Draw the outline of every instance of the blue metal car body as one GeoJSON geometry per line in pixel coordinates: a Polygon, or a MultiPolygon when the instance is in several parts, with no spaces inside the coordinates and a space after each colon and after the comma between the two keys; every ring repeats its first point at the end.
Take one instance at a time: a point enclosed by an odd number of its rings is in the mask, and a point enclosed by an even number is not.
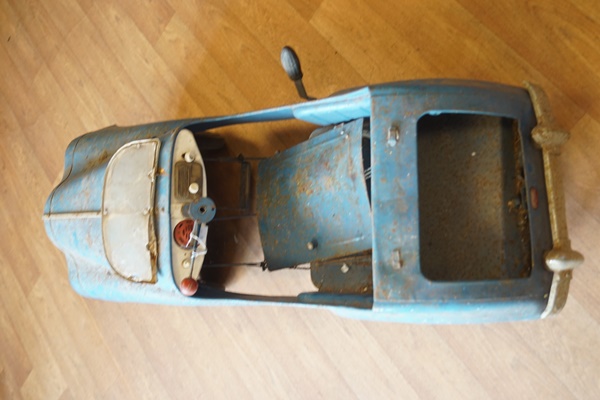
{"type": "MultiPolygon", "coordinates": [[[[181,120],[130,127],[111,127],[79,137],[66,150],[64,176],[47,201],[44,212],[46,230],[55,245],[65,253],[71,285],[82,295],[103,300],[203,306],[272,304],[327,308],[345,317],[416,323],[475,323],[533,319],[553,313],[564,306],[548,305],[556,290],[557,271],[549,269],[545,255],[558,245],[553,237],[543,150],[536,145],[531,133],[539,122],[530,93],[526,89],[496,84],[468,81],[435,80],[402,82],[357,88],[319,100],[230,116],[181,120]],[[171,202],[174,142],[182,129],[201,131],[228,125],[296,119],[332,128],[258,165],[258,213],[265,256],[269,269],[288,267],[307,262],[371,251],[372,289],[365,293],[315,292],[273,297],[234,293],[201,285],[195,296],[183,296],[173,276],[171,202]],[[525,181],[527,240],[530,267],[524,274],[477,279],[431,279],[423,272],[420,218],[418,140],[420,119],[443,114],[491,116],[516,121],[525,181]],[[108,163],[118,149],[131,141],[156,138],[161,142],[156,171],[153,213],[157,242],[157,266],[155,282],[135,282],[118,275],[110,265],[102,240],[102,190],[108,163]],[[366,186],[359,157],[364,120],[369,120],[370,186],[366,186]],[[280,231],[277,218],[288,220],[290,227],[280,231]]],[[[569,275],[562,275],[560,290],[568,290],[569,275]]]]}

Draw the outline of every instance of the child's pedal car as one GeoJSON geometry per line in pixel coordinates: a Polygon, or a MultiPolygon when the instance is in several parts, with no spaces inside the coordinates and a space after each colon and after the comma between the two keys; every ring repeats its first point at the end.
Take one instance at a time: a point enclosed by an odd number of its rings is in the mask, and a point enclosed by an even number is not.
{"type": "Polygon", "coordinates": [[[312,307],[326,307],[344,316],[393,321],[440,323],[486,322],[542,318],[559,311],[566,302],[572,270],[583,261],[581,254],[571,250],[566,227],[564,201],[555,163],[560,147],[569,137],[555,126],[545,94],[537,86],[527,85],[526,89],[483,82],[434,80],[402,82],[364,87],[309,102],[229,116],[174,121],[124,128],[114,126],[76,138],[67,148],[63,181],[53,190],[45,206],[44,219],[48,236],[66,255],[71,285],[82,295],[105,300],[197,305],[285,304],[312,307]],[[316,291],[287,297],[235,293],[208,284],[200,278],[209,236],[221,214],[220,205],[207,196],[207,187],[228,182],[208,182],[202,148],[220,140],[204,132],[224,125],[297,119],[320,125],[308,140],[259,162],[255,190],[251,190],[248,163],[241,158],[241,211],[254,207],[265,257],[260,266],[269,271],[309,264],[316,291]]]}

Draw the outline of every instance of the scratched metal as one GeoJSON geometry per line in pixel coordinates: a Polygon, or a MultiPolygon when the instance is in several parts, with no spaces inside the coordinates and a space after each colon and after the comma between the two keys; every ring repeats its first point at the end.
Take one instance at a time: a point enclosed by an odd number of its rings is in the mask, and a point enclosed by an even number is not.
{"type": "Polygon", "coordinates": [[[343,294],[351,294],[372,295],[373,290],[372,279],[372,256],[370,251],[350,256],[315,262],[311,263],[311,279],[314,285],[318,288],[319,292],[343,294]]]}
{"type": "Polygon", "coordinates": [[[371,229],[371,214],[363,168],[362,151],[363,120],[359,119],[352,122],[334,127],[330,131],[260,162],[258,167],[257,204],[261,240],[268,268],[273,270],[310,262],[348,255],[370,249],[372,244],[371,229]]]}
{"type": "MultiPolygon", "coordinates": [[[[531,130],[536,123],[529,96],[524,89],[481,82],[442,80],[400,82],[359,88],[319,100],[241,114],[147,125],[129,128],[111,127],[76,139],[68,148],[65,158],[65,179],[51,195],[46,205],[45,214],[100,211],[101,189],[106,163],[117,149],[131,140],[156,137],[161,141],[155,210],[159,243],[158,279],[156,284],[135,284],[108,274],[105,257],[97,240],[101,237],[100,218],[62,219],[45,220],[48,234],[66,256],[72,285],[82,294],[106,300],[148,302],[164,304],[211,305],[273,304],[328,308],[344,316],[392,321],[439,323],[484,322],[538,318],[544,308],[553,274],[544,268],[543,254],[552,247],[541,152],[532,145],[531,130]],[[306,293],[296,297],[273,297],[238,294],[201,287],[196,297],[184,297],[177,291],[170,269],[170,248],[169,196],[171,173],[172,144],[175,134],[184,126],[196,132],[225,125],[296,118],[323,125],[338,124],[370,116],[372,181],[371,188],[372,214],[357,212],[349,217],[365,216],[372,231],[373,263],[373,296],[350,295],[333,293],[306,293]],[[468,279],[451,282],[427,279],[422,272],[419,215],[417,120],[427,114],[455,113],[488,115],[516,120],[521,138],[531,249],[531,271],[527,277],[513,279],[473,281],[468,279]],[[531,208],[531,188],[537,188],[539,207],[531,208]],[[388,130],[393,124],[398,127],[398,137],[390,141],[388,130]]],[[[324,203],[325,208],[339,208],[339,204],[324,203]]],[[[317,143],[311,141],[299,146],[311,146],[317,143]]]]}
{"type": "MultiPolygon", "coordinates": [[[[551,246],[546,197],[541,199],[544,190],[543,167],[540,151],[533,146],[531,131],[536,122],[529,96],[524,89],[478,82],[439,81],[435,82],[412,82],[402,87],[373,87],[373,109],[371,121],[372,160],[372,185],[374,240],[373,257],[374,309],[387,315],[388,319],[416,322],[478,322],[538,318],[543,310],[551,281],[551,274],[544,266],[543,255],[551,246]],[[417,122],[424,114],[440,115],[444,113],[476,114],[501,117],[517,120],[520,133],[527,194],[531,187],[537,187],[540,194],[539,208],[533,209],[528,205],[528,212],[531,241],[532,270],[528,278],[474,281],[468,280],[443,282],[426,279],[421,269],[419,210],[417,122]],[[391,147],[388,136],[388,128],[396,124],[400,131],[398,142],[391,147]]],[[[471,252],[469,245],[456,251],[471,252]]]]}
{"type": "Polygon", "coordinates": [[[174,121],[133,127],[111,127],[79,137],[71,142],[66,153],[63,179],[47,199],[44,212],[47,217],[45,225],[49,238],[65,253],[71,286],[80,294],[89,297],[117,301],[132,301],[166,303],[177,303],[180,295],[173,281],[171,269],[169,202],[172,144],[176,134],[186,121],[174,121]],[[157,282],[153,284],[132,282],[121,277],[113,271],[107,260],[102,240],[101,217],[93,214],[101,212],[102,192],[106,168],[109,160],[121,146],[132,141],[146,138],[156,138],[161,140],[156,186],[154,210],[158,242],[158,259],[157,282]],[[81,218],[60,217],[65,213],[83,213],[81,218]]]}

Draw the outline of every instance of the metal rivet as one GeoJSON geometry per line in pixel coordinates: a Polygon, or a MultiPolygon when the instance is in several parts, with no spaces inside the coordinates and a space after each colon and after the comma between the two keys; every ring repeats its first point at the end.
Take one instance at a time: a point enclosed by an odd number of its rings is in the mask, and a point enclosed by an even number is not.
{"type": "Polygon", "coordinates": [[[182,262],[182,267],[186,269],[189,269],[191,266],[191,261],[188,259],[184,259],[182,262]]]}
{"type": "Polygon", "coordinates": [[[341,267],[341,272],[345,274],[350,270],[350,267],[345,263],[343,263],[341,267]]]}
{"type": "Polygon", "coordinates": [[[186,162],[190,163],[194,161],[195,159],[195,157],[193,153],[187,152],[184,154],[184,158],[186,162]]]}
{"type": "Polygon", "coordinates": [[[389,127],[388,132],[387,144],[392,147],[396,145],[400,138],[400,130],[398,126],[394,125],[393,125],[389,127]]]}
{"type": "Polygon", "coordinates": [[[313,240],[309,242],[308,241],[307,246],[306,244],[308,250],[315,250],[313,249],[317,248],[318,244],[316,240],[313,240]]]}

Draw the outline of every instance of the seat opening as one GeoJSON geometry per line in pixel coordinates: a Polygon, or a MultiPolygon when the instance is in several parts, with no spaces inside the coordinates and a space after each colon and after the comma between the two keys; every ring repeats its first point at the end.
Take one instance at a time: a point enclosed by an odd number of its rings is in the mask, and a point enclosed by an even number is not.
{"type": "Polygon", "coordinates": [[[520,134],[516,120],[491,116],[447,113],[420,117],[417,127],[420,246],[420,270],[427,279],[435,281],[469,281],[527,278],[531,272],[531,252],[520,134]]]}

